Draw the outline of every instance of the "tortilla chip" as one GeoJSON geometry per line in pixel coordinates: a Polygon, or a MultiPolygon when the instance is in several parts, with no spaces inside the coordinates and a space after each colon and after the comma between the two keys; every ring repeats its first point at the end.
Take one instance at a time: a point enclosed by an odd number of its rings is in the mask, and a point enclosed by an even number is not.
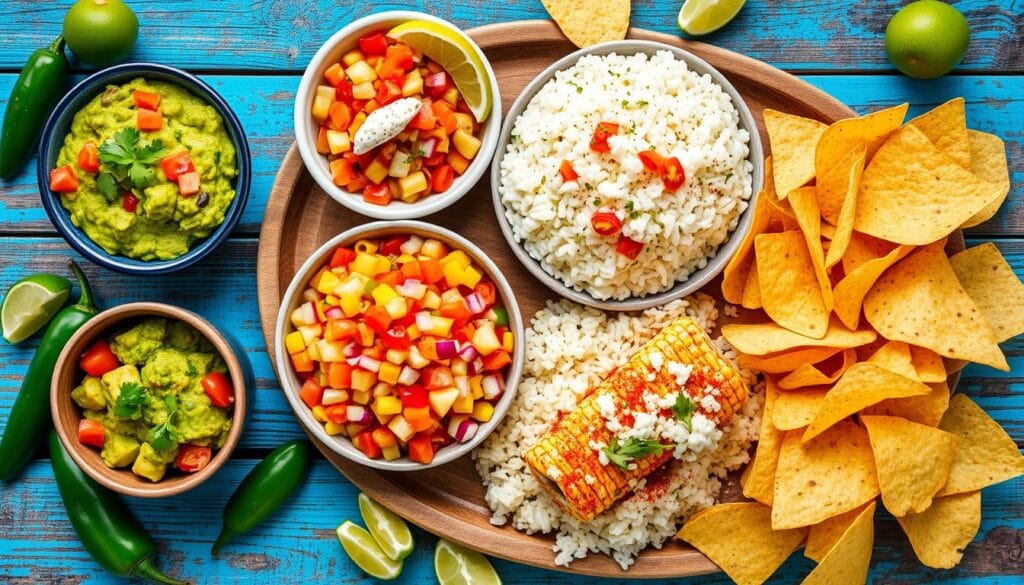
{"type": "Polygon", "coordinates": [[[846,349],[842,355],[830,358],[824,362],[816,364],[805,363],[780,380],[778,384],[781,390],[792,390],[805,387],[831,384],[838,380],[847,369],[856,362],[856,352],[852,349],[846,349]]]}
{"type": "Polygon", "coordinates": [[[957,97],[911,120],[906,124],[914,126],[919,130],[941,151],[963,168],[971,171],[971,150],[969,144],[966,122],[965,103],[963,97],[957,97]]]}
{"type": "Polygon", "coordinates": [[[899,417],[925,425],[934,427],[938,425],[949,405],[950,397],[950,391],[947,385],[943,383],[927,384],[930,389],[928,394],[921,396],[913,396],[904,398],[888,399],[863,410],[861,415],[878,415],[899,417]]]}
{"type": "Polygon", "coordinates": [[[808,388],[795,391],[781,392],[772,415],[772,421],[774,426],[781,431],[796,430],[807,426],[813,420],[825,397],[828,392],[829,388],[808,388]]]}
{"type": "Polygon", "coordinates": [[[894,341],[887,341],[865,361],[881,366],[892,372],[913,380],[921,381],[912,360],[910,346],[904,342],[894,341]]]}
{"type": "Polygon", "coordinates": [[[810,527],[804,551],[805,556],[820,563],[825,556],[836,544],[846,531],[867,507],[876,505],[874,499],[873,501],[837,516],[830,518],[810,527]]]}
{"type": "MultiPolygon", "coordinates": [[[[841,173],[840,182],[845,191],[836,191],[842,195],[839,207],[836,211],[834,221],[826,216],[836,227],[835,233],[832,238],[825,262],[826,268],[830,268],[840,262],[848,246],[852,236],[858,190],[864,167],[866,154],[863,145],[852,151],[849,162],[844,161],[829,173],[841,173]]],[[[822,181],[819,181],[819,192],[820,194],[822,181]]],[[[834,179],[828,178],[827,182],[832,183],[834,179]]]]}
{"type": "Polygon", "coordinates": [[[583,48],[603,42],[624,39],[628,31],[631,5],[630,0],[542,0],[542,4],[569,40],[579,48],[583,48]]]}
{"type": "Polygon", "coordinates": [[[955,435],[930,426],[915,423],[898,417],[878,416],[862,416],[861,420],[868,432],[874,456],[882,500],[887,510],[895,516],[924,512],[932,503],[932,499],[948,478],[959,438],[955,435]]]}
{"type": "Polygon", "coordinates": [[[882,337],[928,348],[943,356],[985,364],[1004,371],[1009,370],[1005,357],[999,347],[993,331],[983,313],[960,285],[940,241],[914,252],[887,271],[864,297],[864,313],[867,320],[882,337]]]}
{"type": "Polygon", "coordinates": [[[812,525],[857,507],[875,498],[879,492],[872,453],[866,431],[850,421],[843,421],[829,429],[814,440],[803,443],[800,431],[788,431],[784,437],[777,470],[772,515],[772,525],[776,530],[812,525]]]}
{"type": "Polygon", "coordinates": [[[965,395],[961,393],[953,396],[948,409],[939,424],[939,428],[960,437],[949,478],[945,485],[939,492],[939,496],[971,492],[1024,474],[1024,458],[1013,440],[1000,425],[965,395]]]}
{"type": "Polygon", "coordinates": [[[874,523],[875,503],[871,501],[854,520],[814,569],[802,583],[802,585],[824,585],[865,583],[869,571],[874,539],[874,523]]]}
{"type": "Polygon", "coordinates": [[[910,346],[911,357],[919,380],[925,383],[934,383],[945,382],[947,379],[947,374],[942,357],[929,349],[916,346],[910,346]]]}
{"type": "Polygon", "coordinates": [[[802,235],[798,230],[778,233],[761,234],[755,237],[755,255],[763,308],[773,321],[797,333],[815,338],[821,338],[825,334],[829,319],[829,309],[826,305],[815,272],[813,262],[802,235]]]}
{"type": "Polygon", "coordinates": [[[825,347],[795,349],[762,356],[756,356],[740,354],[737,359],[740,366],[744,368],[766,373],[778,374],[791,372],[804,363],[816,363],[829,358],[843,350],[839,348],[825,347]]]}
{"type": "Polygon", "coordinates": [[[980,527],[981,519],[981,496],[979,491],[936,498],[931,507],[919,514],[911,514],[896,518],[906,534],[920,562],[926,566],[939,569],[948,569],[956,566],[960,561],[966,547],[975,537],[980,527]]]}
{"type": "Polygon", "coordinates": [[[766,231],[771,214],[767,197],[763,192],[759,194],[753,210],[753,216],[750,229],[745,235],[735,253],[726,266],[723,272],[722,289],[723,296],[726,301],[733,304],[741,304],[749,273],[754,265],[753,254],[755,236],[766,231]]]}
{"type": "Polygon", "coordinates": [[[1000,186],[1000,195],[984,208],[962,224],[962,228],[972,227],[982,223],[994,217],[1004,202],[1010,190],[1010,182],[1005,144],[1001,139],[995,135],[968,129],[968,133],[971,155],[971,170],[977,176],[1000,186]]]}
{"type": "Polygon", "coordinates": [[[842,259],[843,273],[848,274],[868,261],[885,256],[899,245],[864,234],[854,232],[851,236],[847,249],[842,259]]]}
{"type": "MultiPolygon", "coordinates": [[[[867,260],[852,269],[847,269],[846,275],[836,286],[834,292],[834,311],[841,321],[848,327],[855,329],[859,326],[862,307],[865,297],[883,273],[893,265],[901,260],[913,250],[914,246],[896,246],[884,256],[867,260]]],[[[857,242],[859,238],[853,238],[850,243],[857,242]]]]}
{"type": "Polygon", "coordinates": [[[814,338],[795,333],[773,322],[746,324],[728,324],[721,327],[722,335],[738,352],[750,355],[761,356],[800,347],[816,347],[849,348],[871,343],[878,337],[873,330],[848,330],[838,320],[832,319],[824,336],[820,338],[814,338]]]}
{"type": "Polygon", "coordinates": [[[759,584],[765,582],[803,542],[806,533],[804,529],[773,530],[771,524],[771,509],[763,504],[751,502],[719,504],[702,511],[689,520],[677,534],[678,538],[689,543],[708,557],[738,584],[759,584]]]}
{"type": "Polygon", "coordinates": [[[785,199],[790,192],[808,183],[815,175],[815,149],[821,136],[829,126],[817,121],[765,108],[763,115],[770,142],[774,164],[773,170],[775,189],[781,199],[785,199]]]}
{"type": "Polygon", "coordinates": [[[957,230],[959,226],[1000,196],[1001,187],[977,177],[940,152],[916,126],[906,126],[894,134],[879,150],[864,171],[860,186],[854,224],[855,230],[900,244],[925,245],[936,241],[957,230]]]}
{"type": "Polygon", "coordinates": [[[850,367],[827,394],[815,416],[805,432],[802,440],[806,442],[816,437],[835,424],[867,407],[878,403],[886,399],[925,395],[931,391],[929,387],[916,381],[893,373],[875,364],[861,362],[850,367]]]}
{"type": "Polygon", "coordinates": [[[1018,278],[997,247],[992,243],[986,243],[962,251],[950,257],[950,263],[957,279],[968,295],[977,305],[986,318],[995,335],[996,342],[1002,342],[1024,332],[1024,284],[1018,278]]]}
{"type": "Polygon", "coordinates": [[[755,263],[751,262],[751,265],[747,273],[747,279],[742,292],[741,306],[747,309],[760,309],[763,305],[761,294],[759,278],[755,263]]]}
{"type": "Polygon", "coordinates": [[[781,447],[783,435],[772,423],[772,417],[779,393],[774,381],[769,377],[766,382],[766,395],[757,447],[753,457],[741,476],[740,481],[744,496],[758,501],[768,506],[772,505],[774,493],[774,487],[778,458],[781,447]]]}
{"type": "Polygon", "coordinates": [[[815,150],[815,162],[816,176],[822,177],[851,151],[862,143],[866,149],[866,161],[870,159],[890,135],[898,129],[902,123],[909,105],[905,103],[860,117],[841,120],[831,125],[822,135],[815,150]]]}
{"type": "Polygon", "coordinates": [[[831,283],[825,265],[825,257],[821,240],[821,216],[815,187],[809,186],[795,190],[790,194],[788,200],[806,244],[820,289],[826,312],[831,312],[833,301],[831,283]]]}

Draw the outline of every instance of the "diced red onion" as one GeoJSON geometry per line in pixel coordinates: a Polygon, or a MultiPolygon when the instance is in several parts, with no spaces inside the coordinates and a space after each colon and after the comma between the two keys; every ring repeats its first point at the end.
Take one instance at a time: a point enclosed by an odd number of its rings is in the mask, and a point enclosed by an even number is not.
{"type": "MultiPolygon", "coordinates": [[[[437,139],[432,137],[432,138],[417,141],[414,147],[414,151],[418,151],[425,157],[429,157],[433,155],[437,144],[437,139]]],[[[413,254],[416,252],[412,252],[409,254],[413,254]]]]}
{"type": "Polygon", "coordinates": [[[424,78],[424,85],[427,87],[434,88],[443,87],[446,83],[446,76],[445,72],[441,71],[436,73],[431,74],[424,78]]]}
{"type": "Polygon", "coordinates": [[[351,366],[356,366],[358,365],[360,360],[360,356],[355,356],[350,358],[346,358],[346,363],[351,366]]]}
{"type": "Polygon", "coordinates": [[[343,355],[347,358],[359,357],[361,350],[360,346],[354,342],[349,342],[343,349],[343,355]]]}
{"type": "Polygon", "coordinates": [[[428,332],[433,330],[434,323],[430,312],[422,311],[416,314],[416,327],[422,332],[428,332]]]}
{"type": "Polygon", "coordinates": [[[302,299],[306,301],[313,302],[319,301],[322,296],[320,292],[312,288],[308,288],[303,291],[302,299]]]}
{"type": "Polygon", "coordinates": [[[420,250],[424,242],[422,237],[415,235],[411,235],[406,241],[401,244],[400,248],[403,253],[411,255],[417,254],[420,250]]]}
{"type": "Polygon", "coordinates": [[[408,279],[403,283],[398,285],[397,290],[402,296],[418,300],[423,298],[428,289],[422,282],[416,279],[408,279]]]}
{"type": "Polygon", "coordinates": [[[472,315],[477,315],[484,312],[486,305],[479,293],[474,292],[465,297],[466,304],[469,310],[472,315]]]}
{"type": "Polygon", "coordinates": [[[463,443],[467,442],[473,439],[478,429],[478,424],[467,417],[453,417],[448,426],[448,434],[458,442],[463,443]]]}
{"type": "Polygon", "coordinates": [[[381,365],[380,361],[374,358],[365,355],[359,356],[359,367],[364,369],[375,373],[379,371],[381,365]]]}
{"type": "Polygon", "coordinates": [[[349,405],[346,410],[346,417],[349,423],[358,424],[366,424],[370,422],[371,416],[369,410],[362,406],[358,405],[349,405]]]}
{"type": "Polygon", "coordinates": [[[496,374],[485,376],[481,382],[484,398],[490,400],[497,398],[504,390],[504,383],[502,377],[496,374]]]}
{"type": "Polygon", "coordinates": [[[468,363],[468,371],[469,375],[474,375],[478,374],[482,372],[484,367],[483,360],[478,357],[468,363]]]}
{"type": "Polygon", "coordinates": [[[468,376],[455,376],[454,381],[455,387],[460,391],[460,395],[464,395],[472,390],[471,389],[468,376]]]}
{"type": "Polygon", "coordinates": [[[339,306],[329,306],[324,312],[326,319],[340,319],[344,318],[344,313],[339,306]]]}
{"type": "Polygon", "coordinates": [[[400,373],[397,381],[399,385],[409,386],[415,383],[420,378],[420,373],[416,370],[408,366],[404,366],[400,373]]]}
{"type": "Polygon", "coordinates": [[[468,362],[472,362],[478,357],[478,353],[475,347],[470,343],[465,343],[460,346],[458,353],[459,357],[464,360],[468,362]]]}
{"type": "Polygon", "coordinates": [[[323,405],[331,405],[345,402],[349,400],[349,391],[342,389],[337,389],[329,388],[324,390],[321,401],[323,405]]]}
{"type": "Polygon", "coordinates": [[[436,349],[439,359],[444,360],[453,358],[458,356],[458,345],[456,340],[448,339],[443,340],[436,341],[436,349]]]}

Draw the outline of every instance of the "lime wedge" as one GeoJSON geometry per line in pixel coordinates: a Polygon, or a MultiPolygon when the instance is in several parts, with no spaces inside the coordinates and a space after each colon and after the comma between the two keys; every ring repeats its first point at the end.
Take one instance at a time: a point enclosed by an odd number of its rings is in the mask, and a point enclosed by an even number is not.
{"type": "Polygon", "coordinates": [[[486,69],[479,51],[457,31],[448,26],[431,21],[413,20],[396,26],[387,33],[389,37],[404,43],[428,56],[442,66],[448,73],[477,121],[482,122],[486,119],[492,107],[493,96],[486,69]]]}
{"type": "Polygon", "coordinates": [[[45,325],[65,303],[71,291],[71,283],[65,278],[52,274],[42,273],[23,278],[13,285],[4,298],[0,312],[3,337],[11,343],[18,343],[26,339],[45,325]]]}
{"type": "Polygon", "coordinates": [[[369,531],[385,554],[393,560],[400,561],[412,553],[414,545],[412,534],[404,520],[363,493],[358,494],[358,504],[363,520],[369,531]]]}
{"type": "Polygon", "coordinates": [[[440,538],[435,549],[434,562],[435,574],[440,585],[502,585],[502,580],[484,555],[440,538]]]}
{"type": "Polygon", "coordinates": [[[686,33],[692,35],[705,35],[720,29],[731,21],[739,12],[745,4],[745,0],[686,0],[681,9],[678,16],[678,26],[686,33]]]}
{"type": "Polygon", "coordinates": [[[355,564],[372,577],[383,580],[390,580],[399,576],[403,567],[402,561],[394,561],[385,554],[369,532],[363,528],[349,521],[346,521],[337,528],[338,539],[347,554],[355,564]]]}

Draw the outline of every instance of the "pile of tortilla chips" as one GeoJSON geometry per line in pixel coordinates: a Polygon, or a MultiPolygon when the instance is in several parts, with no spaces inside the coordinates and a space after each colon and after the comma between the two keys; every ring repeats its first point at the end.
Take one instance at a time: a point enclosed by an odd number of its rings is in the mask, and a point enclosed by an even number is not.
{"type": "Polygon", "coordinates": [[[631,0],[541,0],[545,8],[569,40],[578,47],[583,48],[603,42],[624,39],[628,31],[631,8],[631,0]]]}
{"type": "Polygon", "coordinates": [[[1008,194],[1009,180],[1004,146],[996,136],[966,129],[963,99],[956,99],[904,124],[906,104],[828,125],[775,111],[763,112],[773,154],[766,162],[766,184],[755,205],[752,229],[725,270],[722,287],[725,300],[751,310],[721,331],[738,353],[740,365],[764,373],[767,390],[759,444],[740,482],[751,503],[715,505],[692,518],[678,534],[712,559],[739,583],[763,583],[800,545],[817,564],[806,583],[864,583],[869,570],[877,499],[897,520],[922,564],[936,568],[953,568],[980,527],[981,488],[1024,474],[1024,457],[1008,434],[966,395],[951,395],[946,379],[969,361],[1009,370],[998,344],[1024,331],[1024,286],[992,243],[960,251],[960,229],[991,219],[1008,194]]]}

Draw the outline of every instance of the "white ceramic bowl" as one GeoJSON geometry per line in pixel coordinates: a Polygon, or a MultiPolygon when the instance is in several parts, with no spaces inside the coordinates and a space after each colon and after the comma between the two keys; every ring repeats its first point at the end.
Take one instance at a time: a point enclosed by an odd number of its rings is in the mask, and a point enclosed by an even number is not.
{"type": "Polygon", "coordinates": [[[521,313],[512,288],[498,268],[480,249],[463,237],[451,231],[428,223],[416,221],[380,221],[354,227],[334,237],[319,248],[300,268],[287,289],[278,313],[275,329],[275,362],[279,379],[291,407],[306,430],[335,453],[355,462],[378,469],[394,471],[410,471],[431,468],[450,462],[467,454],[482,442],[500,423],[506,414],[515,396],[525,360],[525,332],[521,313]],[[509,326],[515,337],[515,348],[505,381],[505,391],[496,404],[493,416],[487,423],[481,424],[474,438],[467,443],[453,443],[438,450],[431,464],[422,464],[405,457],[392,461],[369,458],[354,446],[348,437],[328,435],[322,424],[314,419],[311,410],[298,396],[301,383],[293,368],[290,358],[284,346],[284,338],[293,328],[290,322],[290,313],[303,301],[302,296],[309,280],[329,258],[337,246],[353,244],[360,239],[370,239],[403,234],[415,234],[425,238],[434,238],[453,248],[465,251],[493,282],[509,317],[509,326]]]}
{"type": "Polygon", "coordinates": [[[387,220],[419,218],[445,209],[463,197],[485,174],[496,148],[501,128],[501,101],[498,83],[489,61],[473,40],[452,24],[429,14],[413,11],[388,11],[374,14],[355,20],[333,35],[317,52],[308,65],[297,89],[294,110],[294,125],[297,145],[304,164],[316,182],[329,196],[355,212],[374,218],[387,220]],[[492,111],[482,125],[480,138],[482,145],[477,155],[463,175],[456,177],[451,187],[443,193],[430,195],[410,204],[396,200],[385,206],[371,204],[364,201],[361,193],[352,193],[333,184],[327,158],[315,150],[318,127],[311,117],[312,102],[317,86],[323,78],[324,71],[357,45],[358,38],[367,33],[379,30],[386,31],[397,25],[412,20],[426,20],[449,26],[476,48],[485,66],[493,98],[492,111]]]}
{"type": "Polygon", "coordinates": [[[683,49],[658,42],[637,40],[624,40],[603,43],[574,52],[553,63],[529,83],[512,105],[506,117],[497,154],[493,160],[491,170],[491,184],[493,203],[499,226],[512,251],[523,265],[539,280],[555,293],[579,303],[606,310],[629,311],[642,310],[661,305],[696,292],[719,274],[736,251],[751,226],[757,198],[764,181],[764,159],[762,146],[755,119],[737,90],[719,71],[702,59],[683,49]],[[663,50],[670,51],[677,59],[685,62],[690,70],[707,75],[728,94],[739,114],[739,127],[748,131],[750,137],[748,159],[752,164],[752,194],[748,202],[748,208],[740,215],[737,227],[719,247],[715,255],[704,268],[693,271],[686,280],[676,282],[672,288],[659,293],[616,300],[612,299],[600,300],[585,291],[575,289],[546,271],[537,259],[532,257],[521,242],[517,242],[507,219],[500,192],[500,166],[517,119],[540,89],[559,72],[575,65],[580,58],[586,55],[630,54],[645,53],[650,55],[663,50]]]}

